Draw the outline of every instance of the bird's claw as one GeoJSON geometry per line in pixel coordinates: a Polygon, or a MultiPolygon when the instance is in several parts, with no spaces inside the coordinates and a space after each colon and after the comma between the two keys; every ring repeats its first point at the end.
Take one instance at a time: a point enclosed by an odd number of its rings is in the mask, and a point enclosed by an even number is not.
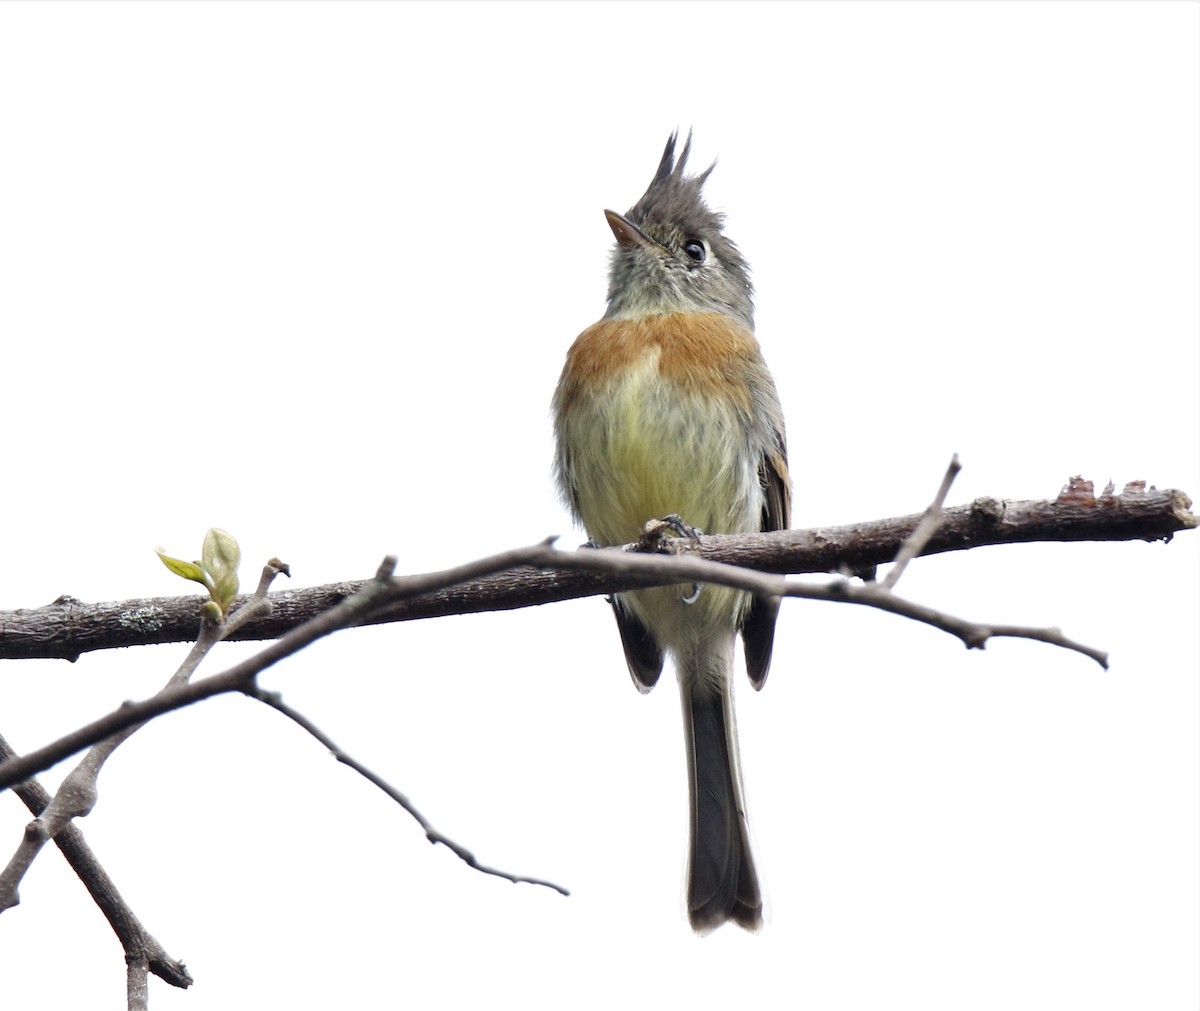
{"type": "Polygon", "coordinates": [[[679,536],[686,537],[698,545],[703,532],[700,528],[689,525],[677,514],[670,514],[659,521],[667,528],[672,530],[679,536]]]}
{"type": "MultiPolygon", "coordinates": [[[[671,514],[660,519],[654,519],[647,522],[637,544],[640,550],[668,553],[672,548],[667,544],[665,535],[668,531],[673,533],[678,537],[686,537],[698,546],[703,531],[699,528],[689,525],[677,514],[671,514]]],[[[693,583],[692,592],[679,598],[684,604],[693,604],[698,600],[702,587],[701,583],[693,583]]]]}
{"type": "Polygon", "coordinates": [[[669,531],[680,537],[686,537],[696,544],[700,544],[700,538],[703,532],[700,528],[689,525],[678,514],[671,514],[660,519],[653,519],[646,522],[639,540],[639,547],[648,550],[664,551],[665,534],[669,531]]]}

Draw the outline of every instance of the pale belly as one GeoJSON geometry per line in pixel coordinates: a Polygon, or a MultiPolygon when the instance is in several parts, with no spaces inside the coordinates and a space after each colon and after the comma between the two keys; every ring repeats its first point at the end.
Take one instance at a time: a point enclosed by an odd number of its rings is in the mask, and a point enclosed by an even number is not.
{"type": "MultiPolygon", "coordinates": [[[[601,547],[637,541],[647,521],[674,514],[706,533],[754,532],[761,529],[763,504],[757,457],[751,447],[747,419],[734,407],[717,407],[712,399],[683,395],[659,378],[653,358],[611,385],[604,396],[575,406],[572,417],[573,475],[581,517],[590,538],[601,547]]],[[[623,595],[627,604],[655,629],[662,644],[677,648],[694,639],[702,627],[735,627],[748,600],[742,593],[707,585],[693,605],[682,603],[693,587],[684,585],[623,595]]]]}
{"type": "Polygon", "coordinates": [[[763,494],[759,483],[758,462],[750,446],[747,422],[736,409],[718,407],[708,398],[681,396],[657,378],[653,361],[612,384],[606,396],[577,406],[570,424],[575,429],[573,475],[582,519],[591,538],[603,546],[635,541],[647,521],[673,514],[708,533],[752,532],[761,529],[763,494]]]}

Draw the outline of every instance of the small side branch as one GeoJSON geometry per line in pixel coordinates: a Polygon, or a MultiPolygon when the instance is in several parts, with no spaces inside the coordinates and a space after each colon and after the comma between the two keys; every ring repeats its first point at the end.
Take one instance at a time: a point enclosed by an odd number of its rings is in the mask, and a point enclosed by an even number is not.
{"type": "Polygon", "coordinates": [[[502,878],[515,883],[525,883],[549,888],[565,896],[570,894],[566,888],[545,880],[512,874],[480,863],[472,852],[435,829],[406,796],[378,775],[342,749],[310,720],[283,701],[279,693],[269,692],[255,685],[245,690],[245,694],[275,709],[296,723],[327,748],[336,760],[357,772],[399,804],[421,827],[430,843],[444,845],[469,866],[482,873],[502,878]]]}
{"type": "MultiPolygon", "coordinates": [[[[900,597],[883,586],[872,583],[856,585],[840,577],[827,584],[812,584],[789,581],[783,577],[713,562],[684,553],[672,555],[643,555],[629,552],[588,550],[571,553],[558,552],[558,565],[603,570],[608,572],[633,575],[657,570],[662,575],[650,585],[663,585],[670,582],[715,583],[749,591],[761,596],[775,596],[850,603],[879,609],[926,624],[958,637],[970,649],[983,649],[989,639],[1000,637],[1028,638],[1082,653],[1107,670],[1107,653],[1067,639],[1058,629],[971,622],[900,597]],[[672,573],[675,579],[666,579],[666,573],[672,573]]],[[[687,552],[689,548],[680,544],[679,550],[687,552]]]]}
{"type": "MultiPolygon", "coordinates": [[[[956,636],[970,649],[984,649],[990,639],[1003,637],[1031,639],[1077,652],[1093,660],[1104,669],[1108,669],[1108,653],[1067,638],[1058,628],[1045,628],[971,622],[900,597],[881,585],[868,584],[857,586],[846,583],[829,585],[829,596],[795,592],[789,587],[788,596],[805,596],[814,599],[842,600],[876,608],[929,625],[956,636]]],[[[826,587],[813,587],[824,591],[826,587]]]]}
{"type": "MultiPolygon", "coordinates": [[[[183,963],[169,956],[163,947],[147,930],[123,898],[116,886],[94,854],[80,829],[73,824],[67,826],[55,836],[55,842],[102,912],[123,946],[127,958],[143,960],[151,972],[170,985],[187,989],[194,981],[183,963]]],[[[50,803],[51,796],[35,779],[14,786],[14,791],[34,816],[39,816],[50,803]]],[[[0,735],[0,761],[14,757],[15,753],[4,738],[0,735]]]]}
{"type": "Polygon", "coordinates": [[[887,590],[893,589],[910,561],[921,554],[926,548],[929,542],[944,522],[943,506],[950,487],[962,467],[956,453],[952,458],[934,500],[927,509],[911,534],[905,539],[887,576],[881,583],[882,587],[887,590]]]}

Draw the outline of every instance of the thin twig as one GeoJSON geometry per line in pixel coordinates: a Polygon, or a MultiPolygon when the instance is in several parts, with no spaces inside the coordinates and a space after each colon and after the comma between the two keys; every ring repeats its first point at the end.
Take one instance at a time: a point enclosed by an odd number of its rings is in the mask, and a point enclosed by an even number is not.
{"type": "Polygon", "coordinates": [[[892,567],[880,585],[887,590],[893,589],[910,561],[922,553],[935,532],[939,529],[943,521],[943,506],[950,487],[961,468],[958,456],[954,454],[947,469],[938,492],[913,531],[904,541],[892,567]]]}
{"type": "Polygon", "coordinates": [[[148,961],[143,957],[127,958],[127,1011],[148,1011],[148,961]]]}
{"type": "MultiPolygon", "coordinates": [[[[116,886],[94,854],[79,827],[72,823],[56,834],[54,841],[107,920],[126,951],[126,957],[144,956],[151,972],[170,985],[182,988],[190,987],[194,981],[183,963],[169,956],[154,936],[149,933],[125,901],[116,886]]],[[[13,790],[34,816],[40,815],[51,801],[49,794],[34,777],[15,786],[13,790]]],[[[0,735],[0,761],[12,757],[16,754],[4,738],[0,735]]]]}
{"type": "MultiPolygon", "coordinates": [[[[645,555],[619,550],[588,550],[576,552],[554,552],[557,566],[599,570],[619,574],[649,571],[664,577],[672,573],[680,583],[709,582],[749,591],[761,596],[779,596],[857,604],[887,611],[934,627],[960,638],[969,649],[983,649],[989,638],[1010,637],[1033,639],[1081,653],[1108,669],[1107,653],[1066,638],[1058,629],[976,623],[965,620],[897,596],[879,584],[869,583],[855,585],[839,577],[826,584],[813,584],[791,581],[779,576],[709,561],[690,555],[686,541],[671,542],[683,553],[672,555],[645,555]]],[[[666,578],[654,581],[662,586],[666,578]]]]}
{"type": "Polygon", "coordinates": [[[1067,638],[1058,628],[989,624],[971,622],[899,597],[892,592],[874,584],[852,585],[846,581],[812,589],[828,589],[831,593],[818,595],[800,591],[795,584],[789,585],[786,595],[808,597],[812,599],[839,600],[876,608],[929,625],[958,637],[968,649],[984,649],[989,639],[1004,637],[1031,639],[1079,653],[1093,660],[1107,671],[1109,665],[1107,652],[1097,649],[1067,638]]]}
{"type": "Polygon", "coordinates": [[[279,693],[264,690],[255,683],[242,690],[246,694],[269,706],[291,719],[327,748],[337,761],[353,769],[397,802],[421,827],[430,843],[444,845],[471,867],[485,874],[496,876],[515,883],[525,883],[547,887],[565,896],[571,894],[564,887],[542,879],[512,874],[480,863],[472,852],[435,829],[404,794],[343,750],[309,719],[283,701],[279,693]]]}

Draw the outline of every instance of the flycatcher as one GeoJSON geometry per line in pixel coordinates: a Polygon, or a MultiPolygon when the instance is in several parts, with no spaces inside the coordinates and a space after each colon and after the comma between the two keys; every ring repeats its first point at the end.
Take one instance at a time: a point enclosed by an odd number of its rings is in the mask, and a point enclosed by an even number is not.
{"type": "MultiPolygon", "coordinates": [[[[648,520],[675,517],[707,533],[741,533],[788,528],[790,521],[790,492],[784,424],[776,390],[754,335],[752,291],[746,260],[722,230],[723,216],[708,209],[700,191],[715,164],[696,176],[685,175],[691,135],[675,160],[676,135],[672,133],[649,189],[625,215],[604,211],[616,239],[610,266],[607,312],[571,346],[553,399],[557,479],[564,499],[595,545],[605,547],[637,541],[648,520]]],[[[613,606],[630,673],[640,692],[650,691],[661,674],[665,654],[671,654],[681,690],[689,780],[690,838],[687,892],[688,916],[693,929],[705,934],[731,919],[750,931],[762,926],[762,899],[750,848],[733,710],[731,677],[737,636],[743,637],[748,676],[757,690],[766,682],[779,602],[718,586],[675,585],[616,595],[613,606]]]]}

